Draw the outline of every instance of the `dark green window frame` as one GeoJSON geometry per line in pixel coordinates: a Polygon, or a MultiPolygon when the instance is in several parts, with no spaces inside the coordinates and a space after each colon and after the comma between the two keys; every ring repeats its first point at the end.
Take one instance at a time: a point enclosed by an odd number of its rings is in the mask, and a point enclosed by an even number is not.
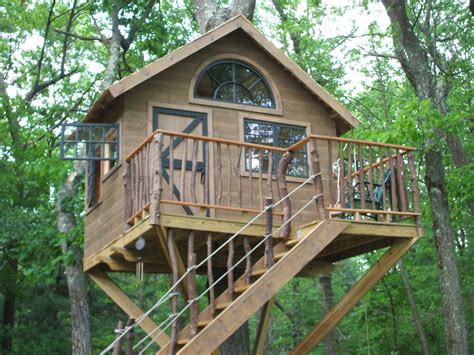
{"type": "Polygon", "coordinates": [[[247,105],[268,108],[274,108],[276,107],[273,93],[264,77],[255,69],[249,65],[240,61],[232,60],[221,60],[212,63],[203,70],[198,76],[194,90],[194,97],[204,99],[247,105]]]}
{"type": "MultiPolygon", "coordinates": [[[[244,118],[244,142],[266,145],[276,147],[287,148],[305,138],[307,134],[306,130],[306,126],[293,125],[276,122],[244,118]]],[[[294,152],[294,156],[287,169],[287,176],[305,178],[309,176],[309,168],[307,150],[305,146],[299,150],[294,152]]],[[[245,162],[245,170],[249,171],[251,165],[253,172],[260,172],[258,152],[252,150],[251,163],[250,162],[248,149],[246,149],[245,162]]],[[[262,153],[262,173],[268,173],[269,150],[262,153]]],[[[272,169],[275,174],[281,153],[273,152],[273,165],[272,169]]]]}

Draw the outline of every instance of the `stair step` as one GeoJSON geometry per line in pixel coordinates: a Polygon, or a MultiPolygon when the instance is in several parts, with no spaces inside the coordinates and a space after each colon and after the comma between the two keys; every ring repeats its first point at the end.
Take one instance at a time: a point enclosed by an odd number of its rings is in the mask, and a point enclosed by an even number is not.
{"type": "Polygon", "coordinates": [[[289,247],[291,247],[297,244],[300,241],[297,239],[289,239],[289,240],[285,242],[285,245],[289,247]]]}
{"type": "Polygon", "coordinates": [[[252,271],[251,276],[261,276],[267,272],[269,270],[265,268],[264,269],[260,269],[254,270],[252,271]]]}
{"type": "Polygon", "coordinates": [[[288,252],[281,252],[283,253],[278,253],[274,255],[274,259],[277,260],[278,260],[284,257],[287,253],[288,252]]]}
{"type": "Polygon", "coordinates": [[[211,323],[213,319],[206,319],[204,320],[198,321],[198,322],[197,326],[202,328],[206,327],[209,323],[211,323]]]}
{"type": "Polygon", "coordinates": [[[225,302],[216,304],[216,309],[221,310],[226,308],[233,302],[228,301],[230,302],[225,302]]]}
{"type": "Polygon", "coordinates": [[[244,284],[244,285],[236,287],[235,286],[234,292],[237,293],[242,293],[246,291],[250,286],[250,284],[244,284]]]}
{"type": "Polygon", "coordinates": [[[181,338],[183,339],[178,339],[177,341],[177,345],[185,345],[190,342],[191,339],[189,338],[181,338]]]}

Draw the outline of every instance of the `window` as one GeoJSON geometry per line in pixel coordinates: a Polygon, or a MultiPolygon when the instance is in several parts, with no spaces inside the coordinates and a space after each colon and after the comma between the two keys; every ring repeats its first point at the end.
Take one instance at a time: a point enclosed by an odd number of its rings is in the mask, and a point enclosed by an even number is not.
{"type": "MultiPolygon", "coordinates": [[[[249,119],[244,119],[244,138],[245,142],[272,146],[286,148],[303,139],[306,137],[306,127],[279,123],[267,121],[261,121],[249,119]]],[[[300,150],[294,152],[294,157],[290,163],[287,170],[287,175],[297,177],[305,177],[309,176],[309,171],[306,147],[304,147],[300,150]]],[[[252,171],[260,171],[258,153],[252,151],[251,162],[252,171]]],[[[268,172],[268,151],[262,156],[262,172],[268,172]]],[[[277,153],[273,153],[273,172],[276,172],[277,163],[281,154],[277,153]]],[[[249,159],[247,158],[245,167],[248,172],[249,169],[249,159]]],[[[246,156],[248,157],[248,151],[246,156]]]]}
{"type": "Polygon", "coordinates": [[[241,62],[228,60],[224,60],[215,62],[208,66],[199,76],[196,82],[194,93],[195,97],[227,102],[257,106],[269,108],[275,108],[275,101],[269,86],[263,76],[250,66],[241,62]]]}
{"type": "Polygon", "coordinates": [[[101,177],[106,174],[117,164],[119,157],[119,143],[118,124],[92,123],[69,123],[62,125],[61,130],[60,158],[64,160],[83,160],[87,161],[87,205],[90,209],[100,201],[101,177]]]}

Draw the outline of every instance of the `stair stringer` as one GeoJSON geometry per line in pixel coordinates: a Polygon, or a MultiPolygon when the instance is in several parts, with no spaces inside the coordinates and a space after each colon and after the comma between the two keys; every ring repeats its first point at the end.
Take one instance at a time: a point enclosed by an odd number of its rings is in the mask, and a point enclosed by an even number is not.
{"type": "Polygon", "coordinates": [[[177,354],[184,355],[210,354],[219,346],[259,309],[288,282],[293,278],[334,239],[349,226],[350,222],[324,220],[313,228],[281,259],[226,308],[180,350],[177,354]]]}

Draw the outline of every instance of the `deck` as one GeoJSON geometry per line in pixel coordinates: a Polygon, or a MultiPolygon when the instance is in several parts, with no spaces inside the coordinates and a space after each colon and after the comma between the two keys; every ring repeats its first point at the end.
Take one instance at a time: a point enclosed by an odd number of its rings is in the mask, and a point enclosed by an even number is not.
{"type": "MultiPolygon", "coordinates": [[[[158,130],[124,160],[124,231],[103,248],[85,259],[84,268],[94,280],[114,301],[151,336],[144,350],[156,343],[160,353],[210,353],[262,306],[271,304],[274,295],[293,277],[314,277],[334,271],[338,261],[380,249],[387,249],[375,264],[322,321],[316,328],[318,336],[308,336],[297,347],[297,353],[307,353],[399,259],[422,235],[417,179],[412,148],[386,144],[312,135],[288,148],[278,148],[208,137],[158,130]],[[163,296],[163,300],[171,299],[170,317],[162,329],[131,301],[108,276],[107,272],[134,272],[139,279],[143,273],[172,274],[174,284],[163,296]],[[197,288],[197,275],[207,275],[208,288],[200,295],[197,288]],[[197,300],[206,295],[208,306],[199,312],[197,300]],[[180,329],[179,325],[183,320],[189,324],[180,329]]],[[[257,344],[265,339],[264,332],[257,336],[257,344]]],[[[262,325],[271,308],[262,313],[262,325]]]]}

